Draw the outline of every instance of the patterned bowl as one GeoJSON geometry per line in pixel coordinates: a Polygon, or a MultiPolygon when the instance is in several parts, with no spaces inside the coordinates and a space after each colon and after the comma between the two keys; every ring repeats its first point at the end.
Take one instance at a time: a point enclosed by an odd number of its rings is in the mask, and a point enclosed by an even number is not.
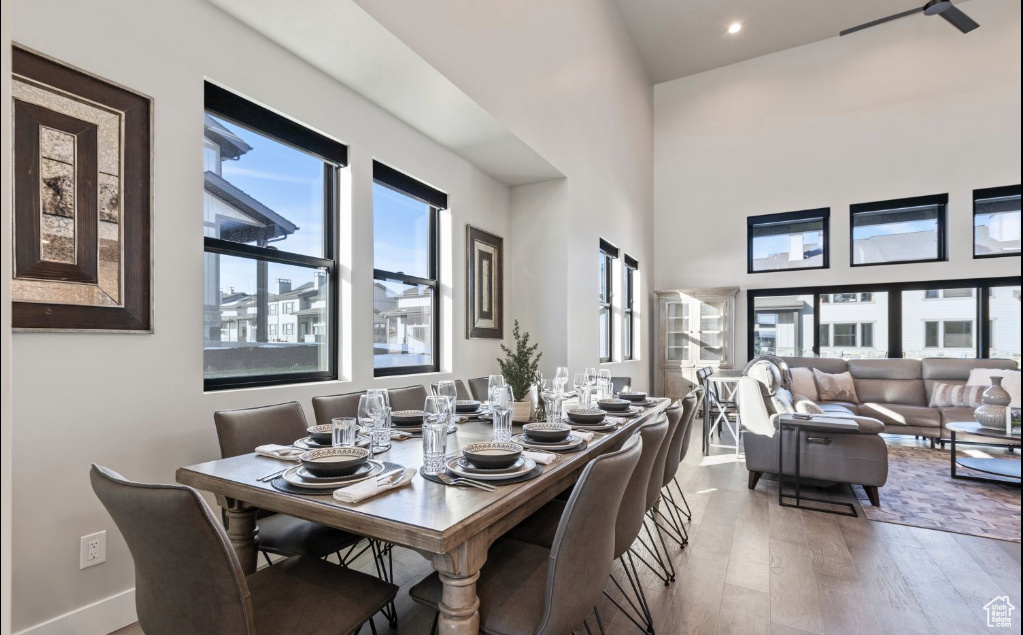
{"type": "Polygon", "coordinates": [[[317,476],[337,476],[349,474],[353,472],[369,460],[371,453],[369,449],[356,447],[332,447],[305,452],[299,456],[300,463],[311,473],[317,476]]]}
{"type": "Polygon", "coordinates": [[[479,410],[481,402],[474,400],[456,400],[455,405],[456,413],[473,413],[479,410]]]}
{"type": "Polygon", "coordinates": [[[318,425],[307,428],[308,436],[313,440],[319,443],[324,443],[328,444],[332,442],[332,425],[329,424],[325,425],[318,425]]]}
{"type": "Polygon", "coordinates": [[[601,423],[604,419],[606,414],[604,410],[592,408],[571,409],[567,413],[569,420],[575,423],[588,424],[601,423]]]}
{"type": "Polygon", "coordinates": [[[396,426],[413,426],[422,425],[424,413],[422,410],[401,410],[392,412],[391,417],[392,423],[396,426]]]}
{"type": "Polygon", "coordinates": [[[629,409],[632,402],[625,399],[602,399],[597,401],[597,406],[602,410],[609,412],[623,412],[629,409]]]}
{"type": "Polygon", "coordinates": [[[512,466],[519,458],[523,450],[521,445],[508,442],[479,442],[466,445],[462,450],[464,458],[478,468],[491,469],[500,469],[512,466]]]}
{"type": "Polygon", "coordinates": [[[556,442],[561,441],[567,438],[572,429],[570,425],[562,423],[531,423],[523,426],[523,430],[529,438],[537,441],[548,442],[556,442]]]}
{"type": "Polygon", "coordinates": [[[620,392],[618,395],[620,399],[627,400],[631,402],[641,402],[647,400],[647,393],[639,391],[628,391],[624,392],[620,392]]]}

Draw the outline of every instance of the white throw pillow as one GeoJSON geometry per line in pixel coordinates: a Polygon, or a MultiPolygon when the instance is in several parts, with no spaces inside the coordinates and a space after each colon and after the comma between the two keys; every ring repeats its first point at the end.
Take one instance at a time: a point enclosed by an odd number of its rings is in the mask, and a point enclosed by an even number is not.
{"type": "Polygon", "coordinates": [[[967,383],[967,385],[991,386],[991,376],[1002,376],[1003,378],[1001,385],[1011,395],[1011,407],[1017,408],[1021,407],[1021,372],[1017,370],[989,369],[978,369],[971,370],[967,383]]]}
{"type": "Polygon", "coordinates": [[[953,407],[964,407],[975,408],[981,405],[982,394],[986,387],[979,385],[963,385],[940,383],[934,383],[929,404],[930,408],[953,407]]]}
{"type": "Polygon", "coordinates": [[[818,401],[818,392],[812,369],[803,367],[797,368],[790,368],[791,380],[791,389],[792,393],[804,396],[813,401],[818,401]]]}

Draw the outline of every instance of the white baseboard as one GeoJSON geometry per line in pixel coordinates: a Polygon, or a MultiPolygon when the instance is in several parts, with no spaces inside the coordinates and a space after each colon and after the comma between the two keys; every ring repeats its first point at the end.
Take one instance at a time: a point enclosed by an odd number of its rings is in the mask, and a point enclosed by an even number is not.
{"type": "Polygon", "coordinates": [[[77,609],[26,629],[20,631],[15,635],[105,635],[136,622],[137,618],[135,603],[135,590],[132,588],[104,599],[77,609]]]}

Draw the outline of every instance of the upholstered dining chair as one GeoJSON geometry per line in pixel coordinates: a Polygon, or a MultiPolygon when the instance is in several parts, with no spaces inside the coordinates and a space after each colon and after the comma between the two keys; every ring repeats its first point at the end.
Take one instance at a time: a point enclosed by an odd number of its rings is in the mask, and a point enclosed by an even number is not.
{"type": "Polygon", "coordinates": [[[684,545],[689,543],[688,533],[682,520],[680,514],[686,514],[675,501],[672,493],[668,487],[674,480],[682,459],[682,450],[684,441],[695,414],[698,403],[698,390],[702,391],[701,387],[691,391],[681,401],[682,410],[681,419],[668,442],[668,449],[665,462],[661,491],[661,501],[666,512],[659,512],[684,545]]]}
{"type": "MultiPolygon", "coordinates": [[[[682,419],[681,445],[679,455],[678,464],[682,463],[688,454],[694,427],[698,420],[698,415],[703,404],[705,392],[702,387],[698,386],[687,395],[686,400],[691,396],[695,397],[695,403],[691,409],[687,409],[682,419]]],[[[688,521],[692,519],[692,512],[681,486],[677,478],[677,465],[675,470],[671,473],[669,481],[662,490],[662,497],[674,510],[678,514],[684,515],[688,521]],[[676,492],[672,493],[671,484],[675,484],[676,492]],[[675,500],[676,493],[679,500],[675,500]]],[[[681,518],[677,518],[680,526],[684,528],[681,518]]],[[[669,472],[666,468],[666,479],[669,472]]],[[[683,402],[683,409],[687,408],[683,402]]]]}
{"type": "Polygon", "coordinates": [[[646,539],[641,535],[637,538],[649,555],[653,557],[653,563],[641,556],[639,552],[634,552],[637,558],[667,586],[675,580],[676,574],[664,536],[666,535],[683,547],[685,543],[672,534],[658,521],[658,517],[664,517],[659,510],[662,482],[670,441],[681,422],[683,411],[681,404],[676,401],[664,411],[668,427],[664,442],[660,444],[652,466],[645,495],[646,515],[649,522],[644,524],[646,539]]]}
{"type": "Polygon", "coordinates": [[[489,401],[488,389],[489,387],[489,377],[480,377],[478,378],[472,378],[468,380],[468,385],[473,398],[478,401],[484,402],[489,401]]]}
{"type": "Polygon", "coordinates": [[[367,391],[358,391],[344,394],[312,397],[312,405],[317,425],[329,425],[334,418],[345,417],[357,417],[360,398],[367,391]]]}
{"type": "Polygon", "coordinates": [[[621,392],[631,390],[632,378],[621,376],[619,377],[611,377],[612,387],[612,392],[616,395],[621,392]]]}
{"type": "Polygon", "coordinates": [[[388,389],[388,397],[391,409],[394,411],[409,410],[422,410],[424,406],[426,398],[429,394],[425,386],[421,385],[415,385],[400,388],[388,389]]]}
{"type": "Polygon", "coordinates": [[[183,633],[216,633],[220,635],[247,635],[297,632],[315,634],[356,633],[368,620],[374,633],[373,616],[396,597],[397,586],[351,569],[332,565],[318,559],[296,555],[245,577],[226,533],[200,495],[190,487],[173,484],[146,484],[131,482],[113,471],[93,464],[90,473],[92,488],[124,537],[135,566],[135,599],[139,625],[147,635],[177,635],[183,633]]]}
{"type": "MultiPolygon", "coordinates": [[[[635,435],[619,450],[598,456],[585,467],[566,506],[550,549],[513,539],[500,539],[490,549],[475,586],[479,597],[480,630],[484,633],[506,635],[562,635],[594,615],[603,634],[604,630],[596,607],[612,568],[615,543],[615,517],[608,514],[607,509],[617,509],[642,453],[642,440],[635,435]]],[[[442,586],[438,574],[434,573],[410,589],[412,600],[437,610],[442,596],[442,586]]]]}

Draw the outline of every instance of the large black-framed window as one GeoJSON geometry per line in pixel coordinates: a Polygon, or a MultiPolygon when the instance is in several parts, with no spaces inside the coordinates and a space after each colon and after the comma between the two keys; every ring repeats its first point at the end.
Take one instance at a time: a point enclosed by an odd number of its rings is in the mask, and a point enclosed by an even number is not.
{"type": "Polygon", "coordinates": [[[600,277],[599,290],[599,358],[601,363],[611,362],[613,358],[613,325],[612,321],[613,311],[613,274],[614,262],[619,256],[619,249],[604,239],[600,239],[599,248],[599,273],[600,277]]]}
{"type": "Polygon", "coordinates": [[[347,146],[214,84],[205,83],[203,179],[204,183],[204,389],[209,390],[272,385],[337,379],[338,362],[335,224],[338,206],[339,169],[347,164],[347,146]]]}
{"type": "Polygon", "coordinates": [[[943,261],[948,259],[946,219],[948,194],[932,195],[850,205],[850,263],[853,267],[943,261]]]}
{"type": "Polygon", "coordinates": [[[623,299],[623,315],[622,354],[623,360],[628,361],[635,359],[635,328],[636,274],[639,268],[639,262],[625,253],[624,260],[622,283],[623,299]]]}
{"type": "Polygon", "coordinates": [[[1011,358],[1020,361],[1020,276],[813,287],[753,289],[747,291],[747,325],[749,358],[763,354],[857,358],[866,357],[897,358],[908,357],[1011,358]]]}
{"type": "Polygon", "coordinates": [[[1021,185],[1008,186],[973,190],[974,244],[974,259],[1014,256],[1019,256],[1021,252],[1021,185]]]}
{"type": "Polygon", "coordinates": [[[438,372],[440,367],[439,262],[439,212],[447,208],[447,195],[381,162],[374,161],[373,211],[374,231],[374,282],[373,317],[374,376],[386,376],[438,372]]]}
{"type": "Polygon", "coordinates": [[[755,273],[829,268],[829,235],[830,207],[807,210],[747,217],[747,251],[748,273],[755,273]]]}

